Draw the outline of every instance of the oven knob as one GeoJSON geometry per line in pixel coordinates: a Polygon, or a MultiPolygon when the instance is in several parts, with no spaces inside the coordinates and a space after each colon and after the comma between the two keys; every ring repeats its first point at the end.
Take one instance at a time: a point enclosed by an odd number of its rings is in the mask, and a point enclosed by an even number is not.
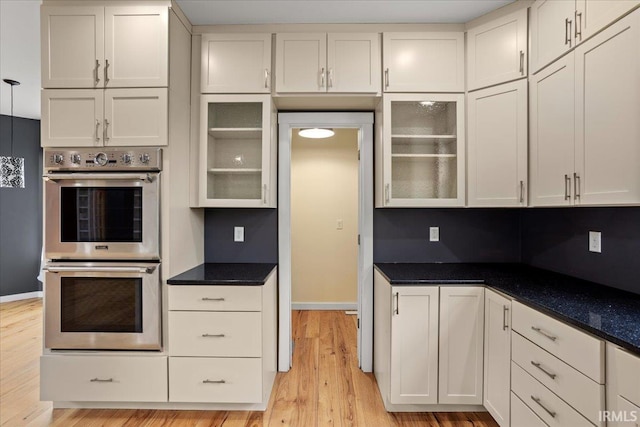
{"type": "Polygon", "coordinates": [[[150,161],[150,155],[146,153],[140,156],[140,161],[144,164],[148,164],[150,161]]]}
{"type": "Polygon", "coordinates": [[[61,154],[54,154],[53,157],[53,162],[56,164],[62,164],[64,161],[64,156],[61,154]]]}
{"type": "Polygon", "coordinates": [[[123,162],[123,163],[127,164],[131,164],[132,160],[132,156],[129,154],[123,154],[122,158],[123,162]]]}
{"type": "Polygon", "coordinates": [[[74,154],[71,156],[71,160],[73,164],[80,164],[81,162],[81,158],[80,154],[74,154]]]}
{"type": "Polygon", "coordinates": [[[100,152],[96,154],[94,159],[94,163],[100,166],[104,166],[108,164],[108,159],[107,154],[104,153],[104,152],[100,152]]]}

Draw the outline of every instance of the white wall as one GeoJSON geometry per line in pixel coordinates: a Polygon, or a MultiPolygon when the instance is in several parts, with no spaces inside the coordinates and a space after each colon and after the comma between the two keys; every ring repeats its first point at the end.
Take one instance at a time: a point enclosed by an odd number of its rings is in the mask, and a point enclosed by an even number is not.
{"type": "MultiPolygon", "coordinates": [[[[22,85],[14,87],[14,115],[20,117],[40,119],[41,62],[40,57],[40,0],[0,0],[0,76],[2,80],[7,78],[19,81],[22,85]]],[[[0,114],[10,115],[10,85],[0,81],[0,114]]]]}
{"type": "Polygon", "coordinates": [[[292,256],[292,303],[357,303],[358,217],[358,182],[359,164],[357,156],[358,129],[336,129],[336,135],[331,138],[318,140],[302,138],[293,132],[291,158],[291,234],[292,256]],[[342,220],[343,229],[337,229],[337,220],[342,220]]]}

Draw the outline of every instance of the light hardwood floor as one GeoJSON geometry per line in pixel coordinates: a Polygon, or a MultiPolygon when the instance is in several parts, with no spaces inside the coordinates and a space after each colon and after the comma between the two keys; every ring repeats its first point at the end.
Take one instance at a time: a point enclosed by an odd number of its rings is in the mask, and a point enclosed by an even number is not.
{"type": "Polygon", "coordinates": [[[39,359],[42,343],[42,304],[39,298],[0,304],[0,425],[9,427],[27,425],[40,426],[51,425],[68,427],[111,426],[215,426],[224,427],[247,426],[257,427],[278,426],[311,427],[340,426],[392,427],[402,426],[465,427],[498,427],[487,413],[387,413],[384,409],[373,374],[362,373],[357,365],[355,316],[348,316],[338,311],[293,311],[293,318],[295,346],[293,367],[289,373],[278,373],[268,409],[264,412],[125,410],[108,410],[52,409],[51,402],[39,402],[39,359]]]}

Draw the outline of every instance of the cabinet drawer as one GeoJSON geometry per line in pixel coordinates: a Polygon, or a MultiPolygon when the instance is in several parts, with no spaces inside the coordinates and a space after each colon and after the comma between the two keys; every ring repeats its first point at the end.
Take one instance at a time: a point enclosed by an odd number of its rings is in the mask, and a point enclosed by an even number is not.
{"type": "Polygon", "coordinates": [[[607,427],[634,427],[639,425],[637,421],[640,421],[640,407],[630,402],[622,396],[617,395],[615,398],[615,407],[618,412],[610,415],[613,416],[618,416],[619,418],[613,422],[608,422],[607,427]]]}
{"type": "Polygon", "coordinates": [[[512,320],[513,330],[567,363],[600,384],[604,384],[604,353],[605,345],[604,341],[600,340],[515,301],[513,307],[512,320]]]}
{"type": "Polygon", "coordinates": [[[511,425],[519,427],[546,427],[547,425],[528,407],[522,402],[522,400],[512,392],[511,395],[511,425]]]}
{"type": "MultiPolygon", "coordinates": [[[[550,427],[581,427],[579,426],[590,427],[594,426],[589,421],[525,371],[516,363],[512,362],[512,391],[539,417],[550,427]]],[[[517,425],[512,419],[512,425],[517,425]]]]}
{"type": "Polygon", "coordinates": [[[168,286],[169,310],[218,311],[261,311],[261,286],[168,286]]]}
{"type": "Polygon", "coordinates": [[[228,403],[260,403],[262,399],[262,359],[258,358],[251,359],[221,358],[194,358],[173,357],[169,359],[169,381],[170,385],[169,398],[170,402],[205,402],[228,403]]]}
{"type": "Polygon", "coordinates": [[[607,362],[615,368],[610,370],[609,375],[615,376],[608,381],[617,383],[617,393],[636,406],[640,406],[640,357],[635,356],[620,348],[612,347],[607,355],[611,360],[607,362]]]}
{"type": "Polygon", "coordinates": [[[156,356],[124,357],[54,355],[56,356],[41,356],[40,363],[41,400],[66,401],[107,401],[158,402],[167,401],[167,357],[156,356]]]}
{"type": "Polygon", "coordinates": [[[171,356],[210,356],[233,357],[260,357],[262,345],[261,328],[261,312],[188,312],[170,311],[169,316],[169,347],[171,356]]]}
{"type": "Polygon", "coordinates": [[[594,424],[599,425],[599,411],[604,410],[605,396],[605,387],[595,382],[586,376],[516,333],[512,337],[512,359],[526,371],[569,404],[594,424]]]}

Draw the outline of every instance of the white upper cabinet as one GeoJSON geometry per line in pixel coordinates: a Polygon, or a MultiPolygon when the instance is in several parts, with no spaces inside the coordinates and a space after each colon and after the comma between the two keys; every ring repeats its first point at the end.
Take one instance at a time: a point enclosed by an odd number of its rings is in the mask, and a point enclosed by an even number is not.
{"type": "Polygon", "coordinates": [[[276,92],[281,93],[323,93],[327,92],[342,93],[380,93],[380,60],[379,35],[374,33],[283,33],[276,35],[276,92]]]}
{"type": "Polygon", "coordinates": [[[574,196],[576,203],[589,205],[598,204],[640,204],[640,10],[636,10],[578,47],[575,52],[576,74],[576,155],[575,170],[577,181],[575,185],[577,192],[574,196]]]}
{"type": "Polygon", "coordinates": [[[576,26],[578,33],[579,40],[585,39],[591,36],[636,6],[640,4],[640,0],[576,0],[576,26]]]}
{"type": "Polygon", "coordinates": [[[572,204],[571,191],[574,167],[575,131],[574,66],[574,55],[570,53],[542,71],[532,76],[530,83],[530,150],[531,194],[530,201],[533,206],[560,206],[572,204]]]}
{"type": "Polygon", "coordinates": [[[484,288],[479,286],[468,287],[458,286],[440,286],[440,322],[439,345],[439,391],[438,404],[472,404],[481,405],[483,400],[483,356],[484,334],[484,288]]]}
{"type": "Polygon", "coordinates": [[[537,0],[531,7],[531,61],[532,71],[536,72],[566,52],[574,46],[573,25],[575,10],[575,2],[562,0],[537,0]]]}
{"type": "Polygon", "coordinates": [[[468,206],[518,207],[527,205],[527,131],[528,127],[527,110],[527,81],[523,79],[517,81],[469,93],[467,102],[468,108],[467,122],[468,130],[468,206]]]}
{"type": "Polygon", "coordinates": [[[202,56],[201,93],[269,93],[271,89],[271,34],[258,33],[260,34],[203,34],[202,39],[202,56]]]}
{"type": "Polygon", "coordinates": [[[41,146],[46,147],[75,147],[98,146],[103,145],[103,132],[102,123],[104,103],[104,90],[89,89],[71,90],[59,89],[61,90],[43,90],[41,94],[41,146]]]}
{"type": "Polygon", "coordinates": [[[138,89],[109,89],[104,91],[104,145],[115,146],[150,146],[167,145],[168,127],[168,97],[166,88],[142,88],[138,89]]]}
{"type": "Polygon", "coordinates": [[[383,33],[383,52],[384,92],[464,92],[464,34],[460,32],[426,32],[422,33],[383,33]]]}
{"type": "Polygon", "coordinates": [[[166,87],[168,83],[168,8],[160,6],[83,7],[69,6],[42,6],[41,11],[42,73],[42,87],[47,88],[93,88],[116,87],[166,87]]]}
{"type": "Polygon", "coordinates": [[[522,9],[513,13],[467,31],[467,90],[473,90],[517,79],[527,75],[527,9],[522,9]]]}
{"type": "Polygon", "coordinates": [[[327,92],[351,92],[374,93],[380,92],[381,78],[379,33],[329,33],[327,37],[327,92]]]}

